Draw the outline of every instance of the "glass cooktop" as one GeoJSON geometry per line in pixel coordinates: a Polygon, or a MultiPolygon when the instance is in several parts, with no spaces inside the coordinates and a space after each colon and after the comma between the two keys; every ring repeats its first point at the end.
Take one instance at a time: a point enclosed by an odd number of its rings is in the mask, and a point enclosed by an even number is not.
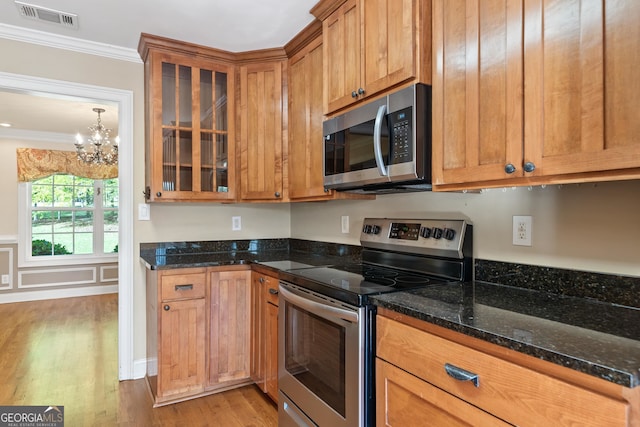
{"type": "Polygon", "coordinates": [[[344,266],[320,267],[300,269],[296,269],[281,273],[281,278],[331,297],[356,305],[362,305],[366,300],[366,296],[421,287],[448,282],[442,279],[395,269],[374,266],[366,264],[351,264],[344,266]]]}

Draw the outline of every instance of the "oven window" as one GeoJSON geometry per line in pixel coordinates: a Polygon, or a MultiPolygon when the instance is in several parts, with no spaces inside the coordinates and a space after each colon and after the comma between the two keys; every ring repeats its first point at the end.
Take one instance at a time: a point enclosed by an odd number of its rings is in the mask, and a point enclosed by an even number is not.
{"type": "Polygon", "coordinates": [[[345,416],[345,331],[343,327],[291,304],[287,303],[285,314],[285,370],[343,417],[345,416]]]}

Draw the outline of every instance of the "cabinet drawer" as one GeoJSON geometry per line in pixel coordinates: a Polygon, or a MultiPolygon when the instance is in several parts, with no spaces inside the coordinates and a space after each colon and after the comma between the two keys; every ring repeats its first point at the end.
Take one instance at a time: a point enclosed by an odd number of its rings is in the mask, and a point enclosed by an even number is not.
{"type": "Polygon", "coordinates": [[[600,395],[544,374],[481,352],[378,315],[377,320],[377,356],[450,393],[511,423],[519,425],[573,425],[626,426],[628,422],[628,403],[600,395]],[[453,378],[445,369],[446,364],[477,375],[478,379],[477,386],[471,381],[465,381],[453,378]]]}
{"type": "Polygon", "coordinates": [[[505,427],[510,425],[466,402],[453,396],[430,384],[378,358],[376,358],[376,419],[377,426],[399,427],[415,425],[416,420],[429,420],[429,425],[440,426],[505,427]]]}
{"type": "Polygon", "coordinates": [[[205,296],[205,291],[206,273],[196,273],[192,274],[168,275],[161,278],[161,297],[162,301],[184,299],[201,298],[205,296]]]}

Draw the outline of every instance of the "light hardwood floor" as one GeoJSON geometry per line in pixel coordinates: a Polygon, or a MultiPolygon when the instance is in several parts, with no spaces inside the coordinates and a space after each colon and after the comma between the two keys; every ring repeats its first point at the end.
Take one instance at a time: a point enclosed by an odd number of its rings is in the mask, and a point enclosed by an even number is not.
{"type": "Polygon", "coordinates": [[[0,405],[64,405],[65,426],[90,426],[277,426],[277,408],[256,386],[250,386],[189,401],[154,409],[144,380],[118,382],[117,343],[117,294],[22,303],[0,304],[0,376],[0,405]]]}

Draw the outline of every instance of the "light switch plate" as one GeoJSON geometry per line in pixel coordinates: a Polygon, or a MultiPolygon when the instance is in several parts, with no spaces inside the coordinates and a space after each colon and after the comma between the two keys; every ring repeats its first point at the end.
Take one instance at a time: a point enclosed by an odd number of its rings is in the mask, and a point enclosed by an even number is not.
{"type": "Polygon", "coordinates": [[[150,205],[146,203],[139,203],[138,206],[138,220],[143,221],[149,221],[150,219],[150,205]]]}

